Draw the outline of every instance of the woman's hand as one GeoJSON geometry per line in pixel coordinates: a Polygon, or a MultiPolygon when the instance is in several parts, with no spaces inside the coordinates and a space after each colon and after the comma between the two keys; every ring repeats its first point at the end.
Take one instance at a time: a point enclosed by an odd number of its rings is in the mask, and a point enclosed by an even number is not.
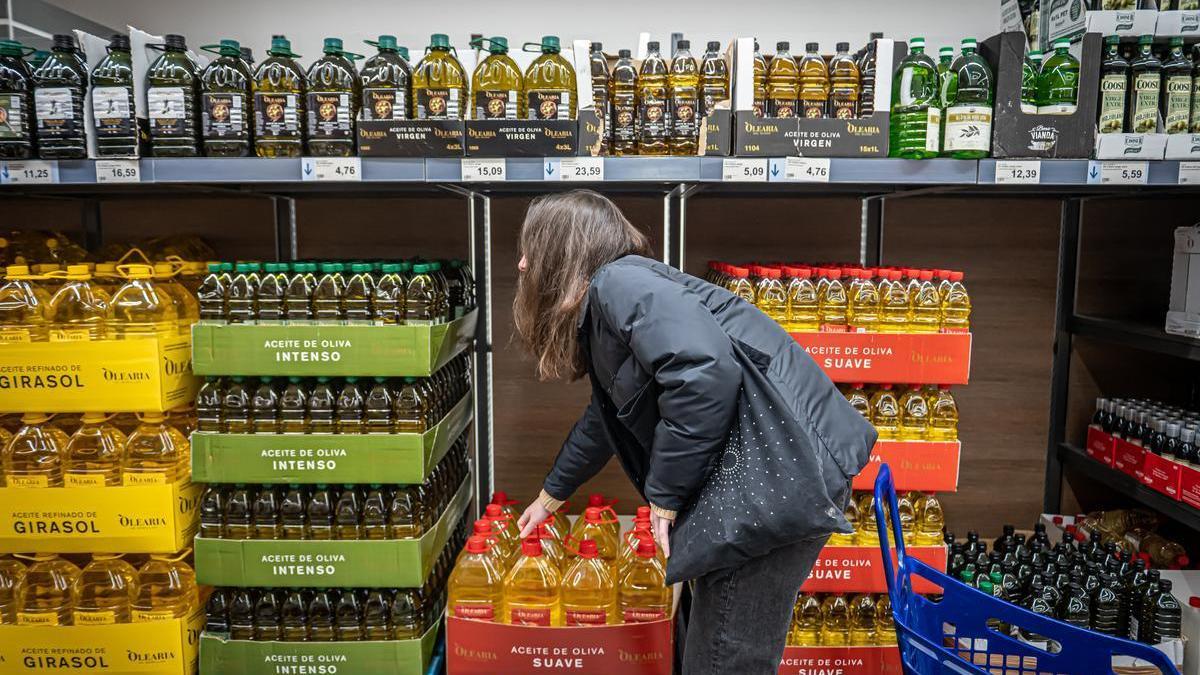
{"type": "Polygon", "coordinates": [[[520,538],[523,539],[535,533],[537,526],[547,520],[553,513],[541,504],[540,500],[536,500],[528,506],[519,518],[517,523],[520,529],[520,538]]]}
{"type": "Polygon", "coordinates": [[[670,557],[669,530],[674,521],[662,517],[652,511],[650,516],[651,520],[651,529],[658,544],[661,548],[665,557],[670,557]]]}

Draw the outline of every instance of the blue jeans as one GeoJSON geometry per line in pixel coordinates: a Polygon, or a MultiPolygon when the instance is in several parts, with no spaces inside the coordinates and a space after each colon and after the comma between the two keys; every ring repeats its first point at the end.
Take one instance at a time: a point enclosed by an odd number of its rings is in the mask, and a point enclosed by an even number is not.
{"type": "Polygon", "coordinates": [[[716,571],[691,582],[692,601],[683,649],[682,675],[775,675],[780,665],[797,595],[801,586],[808,576],[828,536],[792,544],[750,561],[739,567],[716,571]]]}

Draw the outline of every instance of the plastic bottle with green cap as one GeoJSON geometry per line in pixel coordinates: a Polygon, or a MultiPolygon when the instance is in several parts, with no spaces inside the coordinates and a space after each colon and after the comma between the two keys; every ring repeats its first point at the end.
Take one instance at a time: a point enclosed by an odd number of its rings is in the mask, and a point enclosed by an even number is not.
{"type": "Polygon", "coordinates": [[[890,156],[911,159],[920,159],[936,157],[940,149],[941,109],[939,105],[937,66],[925,52],[925,40],[921,36],[910,39],[910,54],[902,60],[893,79],[892,112],[890,127],[890,156]]]}
{"type": "Polygon", "coordinates": [[[280,412],[280,399],[274,378],[267,376],[260,378],[251,400],[251,410],[254,433],[277,433],[281,431],[279,418],[280,412]]]}
{"type": "Polygon", "coordinates": [[[316,434],[331,434],[335,432],[334,415],[334,410],[336,406],[336,395],[328,377],[317,377],[309,393],[308,404],[308,415],[309,433],[316,434]]]}
{"type": "Polygon", "coordinates": [[[375,281],[371,274],[372,265],[368,263],[355,263],[350,266],[351,276],[347,282],[343,302],[343,308],[347,324],[366,325],[372,322],[372,302],[375,292],[375,281]]]}
{"type": "Polygon", "coordinates": [[[133,95],[134,80],[129,36],[118,34],[112,36],[105,55],[92,71],[90,79],[93,126],[96,136],[96,152],[98,157],[137,157],[139,153],[139,132],[133,95]]]}
{"type": "Polygon", "coordinates": [[[234,269],[234,274],[226,289],[226,319],[228,323],[253,323],[257,317],[256,306],[257,291],[260,279],[257,273],[257,263],[238,262],[234,269]]]}
{"type": "Polygon", "coordinates": [[[408,119],[412,84],[412,69],[407,60],[407,52],[402,56],[395,36],[381,34],[376,41],[365,41],[365,43],[378,49],[378,53],[368,59],[361,70],[359,77],[362,98],[361,103],[362,119],[390,121],[408,119]]]}
{"type": "MultiPolygon", "coordinates": [[[[1053,114],[1066,115],[1073,114],[1077,108],[1077,100],[1080,63],[1070,52],[1070,38],[1059,38],[1053,42],[1054,53],[1045,58],[1038,79],[1038,114],[1053,114]]],[[[1157,98],[1155,98],[1155,109],[1157,112],[1157,98]]]]}
{"type": "Polygon", "coordinates": [[[146,93],[150,138],[150,154],[157,157],[199,157],[199,138],[198,101],[200,86],[194,63],[188,55],[185,38],[181,35],[167,34],[161,47],[162,53],[151,65],[146,76],[146,93]]]}
{"type": "Polygon", "coordinates": [[[946,93],[948,82],[951,76],[951,70],[954,59],[954,51],[953,47],[946,46],[939,49],[939,56],[937,64],[938,84],[939,100],[943,108],[947,105],[946,93]]]}
{"type": "Polygon", "coordinates": [[[404,323],[405,315],[404,311],[407,284],[401,273],[401,265],[397,263],[385,263],[382,268],[382,275],[375,287],[373,303],[373,319],[376,324],[383,325],[399,325],[404,323]]]}
{"type": "Polygon", "coordinates": [[[524,78],[524,95],[526,106],[526,119],[575,119],[577,111],[577,91],[575,70],[569,61],[562,56],[560,42],[558,36],[548,35],[543,37],[540,43],[526,43],[523,48],[527,51],[540,51],[541,53],[526,70],[524,78]]]}
{"type": "Polygon", "coordinates": [[[989,63],[978,54],[977,41],[973,38],[962,39],[960,56],[952,64],[945,92],[946,106],[944,114],[944,153],[957,159],[979,159],[989,156],[991,146],[995,81],[989,63]]]}
{"type": "Polygon", "coordinates": [[[288,324],[296,324],[301,325],[311,323],[312,319],[312,296],[315,285],[314,273],[315,265],[311,263],[300,262],[294,264],[285,289],[284,300],[284,307],[285,319],[288,324]]]}
{"type": "Polygon", "coordinates": [[[43,159],[85,159],[87,155],[86,130],[84,116],[84,97],[88,87],[88,75],[85,65],[80,58],[73,36],[61,34],[53,36],[53,47],[47,58],[33,71],[35,139],[38,156],[43,159]]]}
{"type": "Polygon", "coordinates": [[[462,119],[464,115],[463,108],[467,98],[467,77],[464,69],[456,57],[446,34],[433,34],[424,56],[413,72],[413,117],[417,119],[462,119]]]}
{"type": "Polygon", "coordinates": [[[236,40],[224,39],[217,45],[205,45],[200,49],[219,55],[201,72],[201,139],[204,155],[210,157],[244,157],[250,155],[251,139],[250,127],[252,87],[252,76],[247,62],[242,59],[240,43],[236,40]]]}
{"type": "Polygon", "coordinates": [[[312,301],[313,317],[317,323],[341,324],[345,317],[343,302],[346,289],[346,282],[343,275],[344,267],[342,263],[322,263],[319,267],[320,276],[313,291],[312,301]]]}
{"type": "Polygon", "coordinates": [[[286,263],[267,262],[264,266],[264,272],[257,287],[255,297],[256,322],[262,324],[281,324],[284,319],[284,302],[285,288],[284,283],[281,279],[281,268],[286,269],[286,263]]]}
{"type": "Polygon", "coordinates": [[[303,131],[306,85],[304,74],[295,60],[299,55],[292,52],[290,42],[285,36],[273,36],[267,58],[258,65],[254,75],[254,92],[253,109],[255,122],[254,131],[255,152],[260,157],[300,157],[303,147],[303,131]]]}
{"type": "Polygon", "coordinates": [[[432,275],[430,265],[423,263],[414,264],[412,271],[413,275],[409,281],[406,294],[405,313],[405,323],[411,325],[430,325],[438,321],[438,289],[437,284],[432,275]]]}
{"type": "Polygon", "coordinates": [[[324,40],[322,57],[312,64],[307,73],[308,92],[307,107],[307,137],[308,154],[315,156],[351,156],[355,154],[355,121],[361,96],[358,75],[352,59],[363,57],[344,50],[342,39],[329,37],[324,40]]]}
{"type": "Polygon", "coordinates": [[[365,410],[365,398],[357,377],[344,377],[342,387],[338,394],[335,409],[335,423],[338,434],[356,434],[363,433],[363,426],[365,410]]]}
{"type": "Polygon", "coordinates": [[[26,47],[14,40],[0,40],[0,121],[0,159],[25,159],[33,156],[33,93],[32,72],[23,57],[34,50],[30,47],[26,47]]]}
{"type": "Polygon", "coordinates": [[[471,44],[477,49],[481,49],[486,41],[488,55],[480,60],[473,73],[471,82],[472,88],[471,98],[472,108],[471,117],[475,119],[520,119],[524,110],[524,102],[521,96],[522,82],[522,75],[518,66],[508,54],[508,40],[500,35],[488,38],[481,38],[471,44]]]}

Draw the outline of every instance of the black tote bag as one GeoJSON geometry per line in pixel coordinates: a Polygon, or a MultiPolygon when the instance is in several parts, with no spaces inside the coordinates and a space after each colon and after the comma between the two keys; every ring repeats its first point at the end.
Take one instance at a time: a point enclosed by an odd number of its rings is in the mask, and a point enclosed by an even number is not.
{"type": "Polygon", "coordinates": [[[736,566],[785,545],[837,532],[851,534],[854,530],[843,513],[850,495],[851,475],[847,475],[818,437],[806,432],[792,410],[760,368],[752,348],[733,339],[733,350],[742,365],[743,381],[735,419],[729,431],[724,448],[703,487],[689,505],[679,513],[670,531],[670,556],[667,563],[668,584],[696,578],[713,571],[736,566]]]}

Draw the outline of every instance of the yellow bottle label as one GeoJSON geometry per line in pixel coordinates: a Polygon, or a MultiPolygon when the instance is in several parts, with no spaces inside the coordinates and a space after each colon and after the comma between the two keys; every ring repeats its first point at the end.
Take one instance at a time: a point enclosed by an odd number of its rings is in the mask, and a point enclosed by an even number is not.
{"type": "Polygon", "coordinates": [[[17,488],[44,488],[49,487],[49,476],[43,474],[27,475],[13,475],[11,474],[7,476],[7,486],[17,488]]]}
{"type": "Polygon", "coordinates": [[[31,343],[31,338],[29,331],[16,328],[7,328],[0,331],[0,343],[31,343]]]}
{"type": "Polygon", "coordinates": [[[105,487],[106,484],[105,475],[100,473],[68,473],[64,475],[64,487],[105,487]]]}
{"type": "Polygon", "coordinates": [[[74,615],[74,621],[75,625],[108,625],[117,623],[116,612],[109,610],[87,611],[75,610],[74,615]]]}
{"type": "Polygon", "coordinates": [[[88,329],[84,328],[78,328],[74,329],[51,329],[49,335],[51,342],[73,342],[88,341],[90,338],[90,333],[88,329]]]}
{"type": "Polygon", "coordinates": [[[166,621],[178,618],[176,612],[172,610],[144,610],[134,609],[131,613],[131,622],[136,623],[141,623],[162,621],[166,621]]]}
{"type": "Polygon", "coordinates": [[[160,472],[135,473],[123,473],[123,486],[149,486],[168,485],[167,474],[160,472]]]}
{"type": "Polygon", "coordinates": [[[60,620],[57,612],[17,612],[16,616],[18,625],[38,626],[55,626],[60,625],[60,620]]]}

